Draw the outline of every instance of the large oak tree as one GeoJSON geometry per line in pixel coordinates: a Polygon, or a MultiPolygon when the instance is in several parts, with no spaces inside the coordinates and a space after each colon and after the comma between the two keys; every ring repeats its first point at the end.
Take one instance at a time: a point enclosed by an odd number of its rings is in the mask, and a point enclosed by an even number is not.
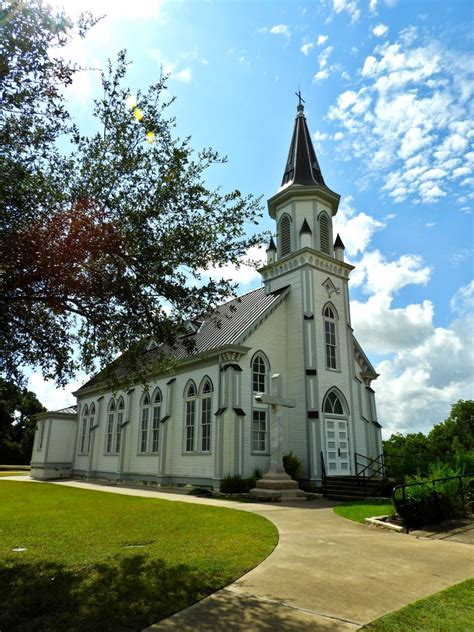
{"type": "Polygon", "coordinates": [[[185,322],[201,316],[233,291],[229,282],[202,279],[200,270],[230,262],[237,264],[248,248],[258,242],[256,237],[247,238],[248,228],[257,223],[260,212],[258,200],[235,191],[210,190],[204,182],[207,167],[224,161],[211,149],[194,152],[188,138],[181,140],[175,135],[175,122],[168,112],[172,101],[166,93],[166,77],[132,99],[125,84],[127,63],[124,51],[102,74],[103,97],[94,102],[97,133],[86,135],[76,128],[67,111],[63,91],[80,69],[51,52],[62,48],[72,35],[84,37],[94,20],[86,15],[75,25],[63,14],[56,14],[40,0],[1,2],[0,64],[1,138],[0,310],[1,370],[7,379],[20,379],[23,366],[40,368],[44,376],[65,384],[79,368],[88,371],[104,366],[125,349],[129,369],[140,371],[140,350],[149,338],[171,345],[184,331],[185,322]]]}

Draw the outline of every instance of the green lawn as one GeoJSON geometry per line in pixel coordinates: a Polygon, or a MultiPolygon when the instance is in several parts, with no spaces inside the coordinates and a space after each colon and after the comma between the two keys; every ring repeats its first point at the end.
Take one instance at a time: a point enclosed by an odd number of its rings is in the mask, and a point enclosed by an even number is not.
{"type": "Polygon", "coordinates": [[[0,471],[0,477],[15,476],[22,475],[29,476],[29,471],[17,471],[11,470],[13,471],[0,471]]]}
{"type": "Polygon", "coordinates": [[[393,506],[391,502],[374,500],[363,500],[359,501],[349,501],[337,506],[332,509],[338,516],[362,523],[364,523],[365,518],[390,514],[394,511],[393,506]]]}
{"type": "Polygon", "coordinates": [[[230,509],[135,497],[42,484],[3,481],[0,485],[0,629],[11,632],[62,631],[113,631],[138,630],[185,607],[222,587],[252,568],[270,554],[278,541],[278,532],[272,523],[257,515],[230,509]],[[27,548],[16,553],[13,548],[27,548]]]}
{"type": "Polygon", "coordinates": [[[366,626],[362,629],[373,632],[465,632],[474,630],[474,579],[470,579],[462,583],[451,587],[432,596],[415,602],[393,613],[389,614],[366,626]]]}

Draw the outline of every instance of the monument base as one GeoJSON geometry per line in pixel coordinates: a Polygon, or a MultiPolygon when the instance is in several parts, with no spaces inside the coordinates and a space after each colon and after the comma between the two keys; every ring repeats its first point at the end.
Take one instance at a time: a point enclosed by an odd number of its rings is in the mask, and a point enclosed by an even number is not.
{"type": "Polygon", "coordinates": [[[290,476],[285,472],[283,468],[271,467],[269,471],[265,474],[263,478],[256,481],[256,487],[250,490],[250,497],[259,500],[272,500],[279,501],[300,500],[308,495],[305,492],[299,489],[297,481],[292,480],[290,476]]]}

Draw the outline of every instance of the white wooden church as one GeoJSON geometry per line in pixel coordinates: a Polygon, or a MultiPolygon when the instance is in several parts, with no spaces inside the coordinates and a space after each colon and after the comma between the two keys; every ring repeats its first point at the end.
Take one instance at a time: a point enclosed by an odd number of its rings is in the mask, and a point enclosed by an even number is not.
{"type": "Polygon", "coordinates": [[[256,394],[268,392],[271,376],[277,372],[283,377],[283,395],[295,399],[295,408],[285,408],[283,422],[283,454],[292,451],[303,463],[303,477],[317,485],[321,480],[323,459],[327,475],[353,475],[356,453],[373,458],[382,453],[381,435],[371,383],[378,376],[352,333],[348,285],[352,266],[344,261],[344,246],[338,234],[334,241],[332,222],[341,198],[325,184],[306,123],[303,104],[299,104],[281,187],[268,201],[268,211],[276,226],[276,244],[271,239],[265,266],[259,270],[264,285],[217,308],[220,328],[213,317],[194,324],[195,351],[191,354],[178,347],[179,364],[173,377],[156,375],[146,391],[140,384],[126,392],[112,393],[94,377],[76,392],[77,406],[38,415],[31,465],[32,477],[44,479],[72,476],[170,484],[193,484],[217,488],[226,473],[250,476],[257,466],[264,472],[269,468],[272,426],[271,408],[255,399],[256,394]]]}

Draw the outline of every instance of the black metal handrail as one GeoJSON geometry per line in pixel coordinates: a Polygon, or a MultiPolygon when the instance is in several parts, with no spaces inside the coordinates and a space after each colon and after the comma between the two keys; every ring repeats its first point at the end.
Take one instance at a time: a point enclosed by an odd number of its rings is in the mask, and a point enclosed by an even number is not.
{"type": "Polygon", "coordinates": [[[321,474],[322,490],[323,496],[326,496],[326,475],[327,477],[326,471],[324,457],[322,450],[320,453],[321,457],[321,474]]]}
{"type": "Polygon", "coordinates": [[[432,490],[431,498],[435,500],[440,497],[439,493],[436,488],[437,484],[444,483],[448,481],[458,481],[456,493],[446,494],[445,490],[441,491],[441,496],[448,497],[460,497],[462,508],[465,509],[468,503],[469,491],[471,485],[474,478],[470,473],[464,475],[458,475],[403,484],[395,486],[392,491],[392,498],[393,504],[397,511],[402,517],[405,523],[405,527],[408,534],[410,528],[424,522],[417,517],[413,517],[411,507],[422,504],[424,501],[420,499],[407,498],[406,490],[410,488],[428,486],[431,482],[432,490]],[[396,498],[401,491],[402,498],[396,498]],[[463,485],[466,481],[467,485],[463,485]],[[403,515],[408,511],[407,515],[403,515]]]}
{"type": "Polygon", "coordinates": [[[355,473],[359,481],[363,480],[365,486],[366,479],[370,479],[379,474],[383,476],[385,475],[384,455],[381,454],[374,458],[368,457],[359,453],[354,453],[355,465],[355,473]],[[361,461],[363,458],[364,462],[361,461]]]}

